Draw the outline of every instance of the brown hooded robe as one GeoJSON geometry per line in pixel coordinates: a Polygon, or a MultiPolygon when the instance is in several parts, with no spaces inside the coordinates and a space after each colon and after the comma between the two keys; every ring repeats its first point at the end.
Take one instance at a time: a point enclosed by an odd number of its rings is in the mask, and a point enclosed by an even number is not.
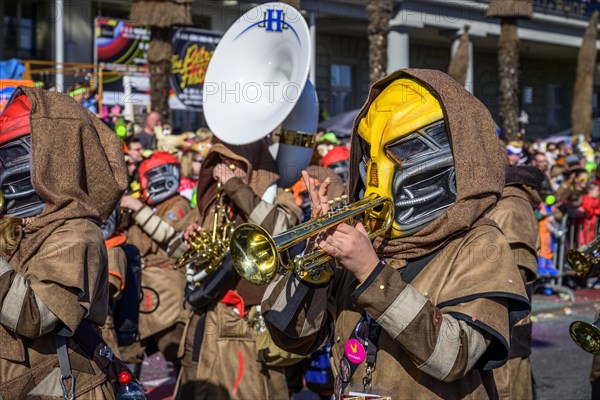
{"type": "MultiPolygon", "coordinates": [[[[0,331],[0,397],[6,399],[25,398],[63,398],[56,353],[55,332],[72,335],[84,318],[96,326],[104,324],[108,303],[107,252],[99,224],[106,219],[116,205],[128,184],[121,144],[117,136],[98,119],[68,96],[32,88],[21,87],[31,104],[30,121],[32,148],[32,180],[36,191],[46,205],[41,214],[25,220],[22,239],[16,251],[5,261],[0,256],[0,305],[2,312],[0,331]],[[17,318],[9,317],[16,312],[17,318]]],[[[106,376],[72,339],[68,339],[71,367],[76,380],[75,393],[78,398],[114,398],[113,389],[106,382],[106,376]]]]}
{"type": "MultiPolygon", "coordinates": [[[[536,279],[537,266],[537,255],[540,245],[538,222],[534,212],[541,201],[539,194],[529,186],[518,184],[510,184],[505,187],[502,197],[497,204],[486,216],[498,224],[508,241],[515,261],[521,272],[524,287],[536,279]]],[[[517,399],[527,400],[533,398],[532,376],[529,357],[531,353],[532,339],[532,323],[528,316],[516,324],[511,334],[511,353],[508,362],[501,367],[494,370],[494,376],[500,400],[517,399]]]]}
{"type": "MultiPolygon", "coordinates": [[[[258,353],[255,342],[257,330],[231,308],[217,299],[203,310],[194,310],[186,327],[180,351],[182,357],[182,368],[178,379],[176,399],[261,399],[288,398],[287,387],[282,368],[267,368],[257,361],[258,353]]],[[[260,199],[269,187],[276,183],[279,177],[276,171],[276,164],[269,152],[266,142],[262,140],[245,146],[234,146],[219,144],[213,146],[202,166],[198,187],[198,206],[190,215],[195,219],[187,218],[187,223],[195,222],[210,231],[212,227],[216,190],[216,183],[212,175],[214,167],[225,158],[233,160],[246,169],[246,178],[231,178],[223,187],[224,194],[233,201],[237,225],[244,222],[251,222],[259,224],[271,233],[284,231],[298,222],[302,213],[296,205],[292,194],[279,189],[272,205],[260,199]]],[[[265,287],[255,286],[236,276],[233,280],[224,283],[223,294],[227,289],[236,290],[247,309],[260,303],[265,287]]]]}
{"type": "MultiPolygon", "coordinates": [[[[337,269],[331,282],[323,285],[307,284],[292,273],[270,284],[263,301],[266,323],[276,344],[289,351],[308,354],[320,347],[331,332],[333,338],[332,351],[334,374],[338,375],[338,367],[345,350],[345,343],[365,312],[382,327],[378,339],[375,369],[372,375],[372,393],[399,399],[417,399],[494,398],[496,393],[491,369],[507,361],[509,350],[509,334],[513,324],[529,312],[529,304],[506,240],[493,222],[480,218],[499,199],[504,183],[504,165],[491,116],[483,105],[448,75],[438,71],[408,69],[398,71],[374,84],[366,103],[356,118],[352,145],[349,193],[355,197],[359,187],[358,162],[362,156],[355,129],[374,100],[390,82],[405,77],[414,79],[437,97],[442,107],[454,158],[457,190],[456,201],[441,216],[413,235],[389,240],[378,238],[374,241],[375,251],[388,263],[380,263],[367,280],[361,284],[345,269],[337,269]],[[440,250],[410,284],[403,281],[397,270],[405,266],[406,261],[432,253],[440,250]],[[331,321],[335,331],[330,332],[331,321]]],[[[363,392],[365,364],[361,363],[349,382],[346,391],[363,392]]]]}

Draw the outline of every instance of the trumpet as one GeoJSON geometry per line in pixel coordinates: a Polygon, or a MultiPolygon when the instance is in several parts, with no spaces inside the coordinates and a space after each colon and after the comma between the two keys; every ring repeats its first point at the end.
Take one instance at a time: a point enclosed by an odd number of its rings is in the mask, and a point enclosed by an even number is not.
{"type": "Polygon", "coordinates": [[[567,256],[567,260],[572,269],[582,278],[593,277],[600,275],[600,237],[586,245],[582,246],[575,250],[576,249],[569,250],[567,256]]]}
{"type": "Polygon", "coordinates": [[[597,355],[600,355],[600,317],[591,324],[583,321],[576,321],[571,324],[569,328],[570,334],[573,341],[586,352],[597,355]]]}
{"type": "MultiPolygon", "coordinates": [[[[584,278],[598,276],[600,275],[600,237],[588,244],[568,251],[567,260],[572,268],[579,276],[584,278]]],[[[585,351],[593,354],[600,355],[600,317],[590,324],[583,321],[576,321],[571,324],[569,329],[572,340],[585,351]]]]}
{"type": "Polygon", "coordinates": [[[197,286],[220,266],[227,252],[231,235],[234,230],[234,222],[228,216],[228,211],[224,205],[222,184],[219,180],[217,183],[217,192],[214,213],[212,232],[203,231],[199,231],[193,234],[189,241],[190,248],[177,260],[176,268],[186,267],[186,277],[189,284],[197,286]]]}
{"type": "Polygon", "coordinates": [[[327,214],[301,224],[272,238],[265,229],[257,225],[248,223],[241,225],[233,232],[230,243],[230,251],[232,262],[239,275],[251,283],[257,285],[264,285],[270,283],[278,273],[284,274],[291,269],[302,278],[307,274],[316,279],[326,267],[325,264],[333,258],[313,244],[315,235],[343,222],[351,220],[364,213],[363,222],[371,240],[389,230],[393,222],[394,208],[392,200],[387,197],[367,197],[352,204],[348,203],[348,195],[328,201],[329,210],[327,214]],[[291,257],[289,251],[291,247],[310,238],[307,250],[301,255],[291,257]]]}

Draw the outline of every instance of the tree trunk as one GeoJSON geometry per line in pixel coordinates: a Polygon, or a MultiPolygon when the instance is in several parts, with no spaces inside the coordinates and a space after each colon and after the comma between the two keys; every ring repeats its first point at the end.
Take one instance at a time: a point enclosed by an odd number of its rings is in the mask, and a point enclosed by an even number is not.
{"type": "Polygon", "coordinates": [[[151,32],[152,38],[149,44],[148,55],[148,63],[150,74],[150,86],[151,110],[157,112],[161,115],[162,121],[169,121],[169,108],[168,104],[169,90],[169,78],[171,70],[171,57],[172,53],[171,34],[171,27],[164,28],[152,27],[151,32]]]}
{"type": "Polygon", "coordinates": [[[366,5],[366,9],[368,17],[369,60],[370,80],[373,83],[385,77],[387,73],[387,37],[389,30],[389,23],[393,10],[393,0],[367,0],[366,5]]]}
{"type": "Polygon", "coordinates": [[[459,44],[454,55],[450,61],[448,68],[448,75],[449,75],[463,86],[465,85],[468,71],[469,61],[469,26],[465,24],[464,30],[459,40],[459,44]]]}
{"type": "Polygon", "coordinates": [[[519,70],[519,41],[517,27],[517,20],[514,18],[502,18],[501,27],[501,33],[499,43],[498,63],[499,69],[500,115],[502,119],[502,129],[505,139],[509,141],[514,140],[519,138],[519,126],[518,122],[519,108],[519,82],[518,78],[519,70]]]}
{"type": "Polygon", "coordinates": [[[596,43],[598,30],[597,23],[598,11],[595,11],[592,15],[588,26],[585,32],[580,50],[579,51],[576,78],[571,116],[572,120],[572,135],[578,135],[583,134],[588,142],[591,138],[592,126],[592,102],[594,78],[594,74],[596,66],[596,58],[597,54],[596,43]]]}
{"type": "Polygon", "coordinates": [[[281,3],[285,3],[292,6],[298,10],[300,10],[301,2],[301,0],[280,0],[281,3]]]}

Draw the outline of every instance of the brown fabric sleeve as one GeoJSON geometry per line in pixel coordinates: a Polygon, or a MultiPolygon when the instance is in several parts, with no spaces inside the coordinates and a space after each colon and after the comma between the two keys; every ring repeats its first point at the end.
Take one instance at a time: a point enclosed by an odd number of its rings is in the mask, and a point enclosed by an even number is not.
{"type": "Polygon", "coordinates": [[[314,286],[306,283],[291,272],[278,278],[269,285],[263,298],[262,307],[266,324],[273,340],[278,346],[285,350],[296,354],[307,355],[315,351],[323,344],[329,333],[329,315],[333,315],[334,298],[331,294],[331,285],[314,286]]]}
{"type": "Polygon", "coordinates": [[[292,194],[282,191],[278,191],[275,201],[272,205],[262,200],[248,185],[238,178],[231,178],[223,187],[228,196],[229,196],[244,214],[249,222],[254,223],[261,226],[270,233],[279,233],[298,223],[300,212],[295,203],[292,194]]]}
{"type": "Polygon", "coordinates": [[[471,369],[486,350],[487,343],[483,335],[478,329],[455,318],[451,315],[444,313],[413,287],[402,281],[399,272],[381,262],[371,275],[353,294],[358,306],[365,310],[406,352],[420,370],[441,381],[450,382],[459,379],[471,369]]]}
{"type": "Polygon", "coordinates": [[[56,323],[57,319],[40,300],[36,298],[28,283],[21,274],[17,273],[6,261],[0,258],[0,323],[7,329],[25,337],[34,338],[38,337],[52,330],[56,323]]]}
{"type": "Polygon", "coordinates": [[[531,308],[519,269],[514,261],[514,256],[506,239],[497,228],[488,226],[474,229],[469,233],[452,259],[445,262],[451,262],[451,268],[437,297],[436,304],[444,313],[448,313],[486,333],[491,341],[486,352],[477,365],[482,369],[493,369],[505,363],[509,354],[510,333],[514,325],[529,314],[531,308]]]}
{"type": "Polygon", "coordinates": [[[182,233],[176,229],[181,228],[184,220],[187,221],[191,210],[189,204],[186,199],[180,196],[176,196],[168,200],[165,205],[154,213],[149,207],[145,206],[133,214],[133,218],[146,234],[150,236],[152,240],[167,252],[172,260],[177,260],[187,250],[187,246],[183,241],[182,233]]]}

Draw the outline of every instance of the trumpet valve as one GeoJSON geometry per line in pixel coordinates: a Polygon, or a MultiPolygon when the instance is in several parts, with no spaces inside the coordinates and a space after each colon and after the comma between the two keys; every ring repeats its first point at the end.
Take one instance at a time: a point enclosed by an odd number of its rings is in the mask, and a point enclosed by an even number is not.
{"type": "Polygon", "coordinates": [[[342,195],[340,198],[341,202],[341,206],[342,208],[346,208],[348,207],[350,203],[349,202],[349,196],[347,195],[342,195]]]}
{"type": "Polygon", "coordinates": [[[335,212],[335,206],[336,204],[334,200],[329,200],[327,201],[328,209],[328,213],[330,214],[334,212],[335,212]]]}

